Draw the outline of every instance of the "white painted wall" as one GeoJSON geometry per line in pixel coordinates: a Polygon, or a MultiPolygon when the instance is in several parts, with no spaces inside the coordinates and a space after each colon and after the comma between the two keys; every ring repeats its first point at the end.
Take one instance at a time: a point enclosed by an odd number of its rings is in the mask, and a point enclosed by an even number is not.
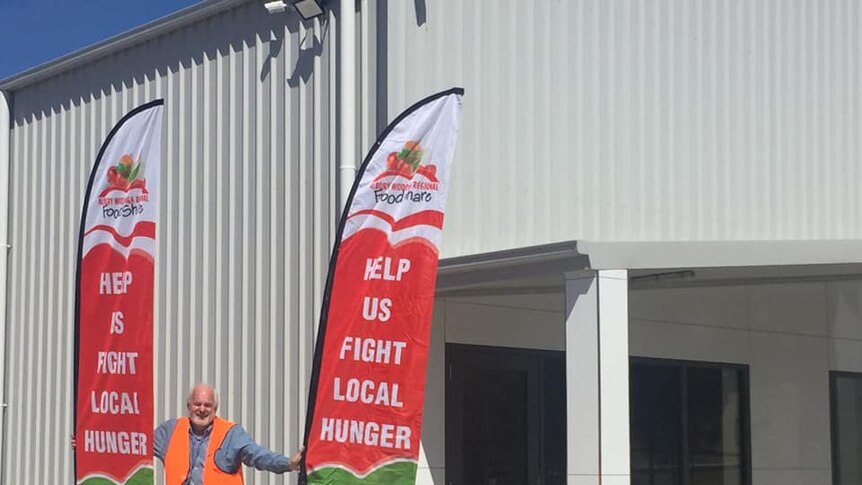
{"type": "Polygon", "coordinates": [[[632,291],[630,295],[630,352],[637,356],[748,364],[750,379],[751,432],[753,483],[757,485],[831,485],[831,461],[829,415],[829,370],[862,372],[862,282],[844,282],[818,282],[632,291]]]}
{"type": "Polygon", "coordinates": [[[449,343],[563,351],[565,347],[564,308],[564,294],[513,295],[442,299],[443,313],[443,322],[445,326],[445,341],[449,343]]]}

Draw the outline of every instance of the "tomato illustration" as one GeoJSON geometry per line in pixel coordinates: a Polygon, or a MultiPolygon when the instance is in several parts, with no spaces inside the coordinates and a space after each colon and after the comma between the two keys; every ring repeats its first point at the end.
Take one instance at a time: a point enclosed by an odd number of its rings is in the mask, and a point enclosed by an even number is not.
{"type": "Polygon", "coordinates": [[[403,162],[398,171],[398,175],[408,178],[412,178],[413,174],[411,167],[405,163],[404,164],[403,162]]]}
{"type": "Polygon", "coordinates": [[[399,161],[395,152],[391,152],[388,156],[387,159],[386,168],[389,170],[397,170],[398,168],[399,161]]]}
{"type": "Polygon", "coordinates": [[[125,187],[126,183],[125,179],[121,176],[115,166],[111,166],[108,170],[107,177],[110,184],[115,187],[125,187]]]}

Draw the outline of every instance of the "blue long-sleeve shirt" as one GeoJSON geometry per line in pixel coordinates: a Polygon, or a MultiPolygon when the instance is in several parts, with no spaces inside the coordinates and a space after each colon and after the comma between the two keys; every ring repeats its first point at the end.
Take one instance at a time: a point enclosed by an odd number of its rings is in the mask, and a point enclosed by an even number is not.
{"type": "MultiPolygon", "coordinates": [[[[260,470],[281,473],[289,471],[290,458],[258,445],[240,425],[235,425],[227,432],[219,450],[215,453],[214,460],[219,469],[228,473],[235,473],[242,463],[260,470]]],[[[205,431],[203,435],[197,435],[189,426],[189,479],[186,483],[190,485],[203,485],[203,467],[212,428],[211,424],[205,431]]],[[[164,463],[165,454],[177,423],[177,419],[169,419],[156,428],[153,437],[153,454],[164,463]]]]}

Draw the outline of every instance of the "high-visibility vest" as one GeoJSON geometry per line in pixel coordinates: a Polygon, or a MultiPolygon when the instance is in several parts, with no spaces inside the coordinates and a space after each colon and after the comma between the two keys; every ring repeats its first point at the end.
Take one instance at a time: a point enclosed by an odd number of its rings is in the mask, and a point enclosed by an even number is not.
{"type": "MultiPolygon", "coordinates": [[[[164,464],[166,485],[181,485],[188,475],[190,465],[189,420],[186,416],[178,419],[165,454],[164,464]]],[[[235,424],[231,422],[215,417],[210,435],[204,460],[203,481],[204,485],[243,485],[243,479],[242,463],[240,463],[235,473],[228,473],[219,469],[214,460],[215,453],[221,445],[227,433],[235,424]]]]}

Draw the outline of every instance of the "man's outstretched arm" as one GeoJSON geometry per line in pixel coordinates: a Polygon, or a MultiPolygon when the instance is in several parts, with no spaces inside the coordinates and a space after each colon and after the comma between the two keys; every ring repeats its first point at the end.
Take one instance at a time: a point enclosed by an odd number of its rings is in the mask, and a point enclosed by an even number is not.
{"type": "Polygon", "coordinates": [[[290,457],[268,449],[256,443],[240,425],[235,425],[226,435],[221,448],[221,453],[216,453],[216,462],[222,470],[233,472],[240,461],[246,465],[264,471],[279,473],[297,470],[302,458],[302,449],[290,457]]]}

